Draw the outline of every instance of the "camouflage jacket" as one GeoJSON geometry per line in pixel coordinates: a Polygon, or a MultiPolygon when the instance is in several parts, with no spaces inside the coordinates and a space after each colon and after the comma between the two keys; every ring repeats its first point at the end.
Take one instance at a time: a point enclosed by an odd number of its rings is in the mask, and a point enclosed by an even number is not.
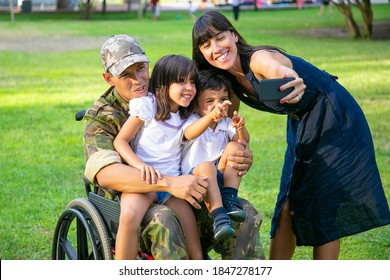
{"type": "Polygon", "coordinates": [[[113,144],[114,139],[129,116],[128,112],[129,108],[128,102],[124,101],[119,95],[114,87],[110,87],[93,105],[92,107],[87,110],[83,119],[85,123],[84,142],[84,150],[86,158],[87,159],[96,152],[102,150],[110,150],[115,151],[113,144]]]}

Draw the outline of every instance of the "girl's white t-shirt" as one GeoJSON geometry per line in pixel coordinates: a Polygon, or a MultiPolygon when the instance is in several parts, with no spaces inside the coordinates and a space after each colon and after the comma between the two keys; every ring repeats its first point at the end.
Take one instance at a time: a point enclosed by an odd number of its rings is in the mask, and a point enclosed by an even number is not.
{"type": "Polygon", "coordinates": [[[181,170],[180,166],[182,145],[181,139],[182,135],[182,128],[185,121],[181,119],[179,113],[171,113],[171,118],[166,121],[156,121],[155,117],[157,105],[155,97],[153,94],[149,93],[147,96],[130,100],[129,107],[130,109],[129,114],[132,116],[137,116],[145,122],[130,144],[133,150],[139,158],[147,164],[152,166],[164,174],[175,176],[181,175],[181,170]]]}

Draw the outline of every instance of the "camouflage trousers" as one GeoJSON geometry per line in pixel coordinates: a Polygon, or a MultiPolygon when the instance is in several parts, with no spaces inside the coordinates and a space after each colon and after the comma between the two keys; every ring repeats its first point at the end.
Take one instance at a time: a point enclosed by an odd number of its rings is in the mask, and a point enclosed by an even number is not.
{"type": "MultiPolygon", "coordinates": [[[[216,242],[213,237],[213,222],[205,206],[200,210],[195,211],[201,240],[202,248],[205,259],[209,250],[213,249],[220,254],[223,260],[244,260],[265,259],[263,248],[261,243],[259,229],[262,222],[262,217],[254,207],[246,200],[240,198],[243,207],[247,212],[247,219],[244,223],[233,222],[233,227],[236,231],[237,237],[221,242],[216,242]]],[[[146,214],[140,228],[140,250],[150,252],[156,260],[187,260],[188,256],[186,251],[183,232],[179,222],[176,216],[171,209],[163,205],[153,205],[146,214]]]]}

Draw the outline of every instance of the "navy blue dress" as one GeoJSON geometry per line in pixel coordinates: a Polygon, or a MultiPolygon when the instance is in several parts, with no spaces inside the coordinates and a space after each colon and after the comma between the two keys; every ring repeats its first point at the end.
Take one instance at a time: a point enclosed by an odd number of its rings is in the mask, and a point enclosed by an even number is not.
{"type": "MultiPolygon", "coordinates": [[[[283,53],[293,63],[293,68],[304,81],[306,88],[302,99],[296,104],[281,104],[277,102],[262,102],[243,94],[236,81],[232,83],[236,94],[242,102],[258,110],[279,114],[287,114],[287,145],[277,201],[271,227],[271,239],[274,235],[280,212],[287,199],[290,199],[290,214],[292,215],[293,229],[297,239],[297,245],[314,246],[320,245],[390,223],[390,214],[376,162],[371,134],[363,112],[349,92],[336,81],[337,77],[319,69],[300,58],[283,53]]],[[[241,56],[241,62],[245,77],[251,84],[255,93],[259,91],[259,82],[249,67],[250,56],[241,56]]]]}

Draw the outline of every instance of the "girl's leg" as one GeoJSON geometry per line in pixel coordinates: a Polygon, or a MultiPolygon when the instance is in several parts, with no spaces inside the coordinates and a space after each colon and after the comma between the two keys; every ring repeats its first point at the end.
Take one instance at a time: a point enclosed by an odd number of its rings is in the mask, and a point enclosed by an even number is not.
{"type": "Polygon", "coordinates": [[[337,240],[330,242],[320,246],[314,246],[313,251],[313,259],[316,260],[338,260],[340,249],[340,240],[337,240]]]}
{"type": "Polygon", "coordinates": [[[289,202],[288,199],[283,207],[278,219],[278,224],[275,233],[274,237],[270,240],[270,260],[290,260],[294,253],[296,245],[296,238],[293,232],[292,227],[292,220],[289,207],[289,202]]]}
{"type": "Polygon", "coordinates": [[[136,259],[138,254],[138,233],[139,227],[144,216],[148,209],[155,199],[155,194],[150,193],[146,194],[126,193],[122,193],[121,198],[120,206],[121,210],[120,216],[120,220],[117,234],[115,251],[115,260],[121,260],[136,259]]]}
{"type": "Polygon", "coordinates": [[[218,184],[217,179],[217,170],[213,162],[203,162],[195,167],[193,170],[193,174],[197,176],[203,177],[207,177],[209,185],[208,187],[207,194],[204,199],[204,202],[207,208],[211,215],[214,222],[214,238],[219,241],[235,236],[235,233],[232,227],[230,218],[227,213],[227,210],[223,206],[221,195],[218,184]]]}
{"type": "Polygon", "coordinates": [[[179,199],[175,197],[170,197],[165,204],[171,208],[176,214],[181,224],[182,228],[184,232],[186,246],[189,259],[194,260],[196,259],[199,260],[203,259],[202,254],[201,244],[196,221],[193,211],[190,205],[186,201],[179,199]]]}
{"type": "Polygon", "coordinates": [[[246,213],[243,209],[241,204],[237,198],[239,185],[241,181],[241,176],[239,176],[236,170],[231,167],[231,162],[227,158],[231,152],[242,151],[244,150],[244,147],[240,144],[236,142],[231,142],[227,144],[218,164],[218,170],[223,173],[224,177],[224,187],[222,191],[222,199],[224,207],[226,208],[231,219],[235,221],[242,222],[246,220],[246,213]]]}

